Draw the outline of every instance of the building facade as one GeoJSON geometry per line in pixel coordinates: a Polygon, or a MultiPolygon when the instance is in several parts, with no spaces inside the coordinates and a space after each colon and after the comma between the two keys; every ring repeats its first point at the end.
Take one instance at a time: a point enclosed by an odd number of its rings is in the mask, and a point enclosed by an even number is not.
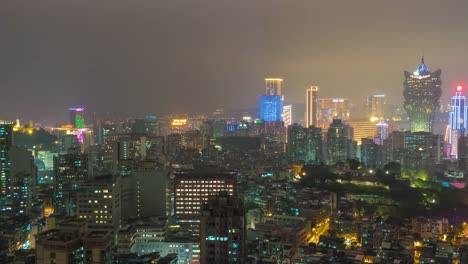
{"type": "Polygon", "coordinates": [[[6,210],[8,206],[9,200],[11,196],[9,187],[10,187],[11,174],[10,171],[10,165],[8,159],[8,153],[10,149],[13,145],[13,127],[14,123],[9,121],[0,121],[0,178],[1,206],[1,210],[6,210]]]}
{"type": "Polygon", "coordinates": [[[77,191],[77,205],[76,214],[78,218],[84,219],[88,220],[88,228],[91,230],[106,230],[112,232],[117,229],[120,222],[120,201],[116,200],[117,197],[114,197],[114,185],[112,182],[112,177],[102,177],[98,179],[95,179],[91,182],[86,183],[79,187],[77,191]]]}
{"type": "Polygon", "coordinates": [[[407,169],[431,171],[436,164],[440,164],[442,158],[445,157],[443,149],[444,149],[444,141],[442,135],[434,135],[430,133],[424,132],[417,132],[413,133],[404,133],[404,153],[402,161],[402,167],[407,169]]]}
{"type": "Polygon", "coordinates": [[[173,211],[179,222],[181,227],[193,235],[198,236],[201,208],[203,204],[208,201],[209,196],[218,194],[221,192],[226,192],[230,195],[237,195],[237,185],[236,172],[228,171],[223,171],[217,168],[204,168],[199,170],[189,171],[181,171],[174,173],[173,184],[173,211]]]}
{"type": "Polygon", "coordinates": [[[87,171],[88,167],[87,162],[87,155],[83,154],[65,154],[54,157],[54,202],[55,212],[71,216],[71,215],[75,215],[76,205],[76,192],[79,186],[80,186],[88,180],[88,175],[87,171]]]}
{"type": "Polygon", "coordinates": [[[376,136],[377,130],[376,123],[375,121],[367,120],[356,120],[354,121],[350,121],[349,120],[348,125],[353,128],[353,140],[356,141],[358,145],[361,145],[362,139],[367,138],[373,138],[376,136]]]}
{"type": "Polygon", "coordinates": [[[284,126],[287,127],[291,125],[292,125],[292,105],[287,105],[283,106],[283,116],[284,126]]]}
{"type": "Polygon", "coordinates": [[[373,139],[363,138],[360,147],[360,160],[365,166],[370,167],[379,167],[383,165],[383,149],[382,145],[376,144],[373,139]]]}
{"type": "Polygon", "coordinates": [[[264,95],[260,96],[260,119],[261,119],[266,122],[270,122],[281,121],[283,120],[282,113],[283,115],[283,97],[279,95],[264,95]]]}
{"type": "Polygon", "coordinates": [[[266,78],[265,81],[265,95],[282,95],[282,85],[283,79],[277,78],[266,78]]]}
{"type": "Polygon", "coordinates": [[[37,182],[37,168],[34,164],[34,159],[32,155],[32,152],[23,147],[19,147],[13,146],[8,152],[8,158],[10,165],[10,172],[11,176],[10,183],[11,207],[13,214],[28,214],[37,196],[36,186],[37,182]]]}
{"type": "Polygon", "coordinates": [[[246,232],[246,223],[245,212],[242,200],[225,192],[223,192],[216,196],[210,196],[206,204],[201,207],[200,234],[200,249],[201,253],[200,264],[219,263],[245,263],[246,251],[245,252],[246,232]]]}
{"type": "Polygon", "coordinates": [[[356,150],[355,141],[352,140],[352,129],[348,126],[342,123],[342,120],[338,119],[334,119],[328,130],[327,137],[327,162],[330,164],[334,164],[337,162],[343,162],[351,158],[355,158],[356,150]]]}
{"type": "Polygon", "coordinates": [[[313,126],[306,128],[304,128],[298,124],[294,124],[289,126],[287,135],[288,135],[287,147],[288,159],[291,162],[304,161],[308,163],[319,164],[323,161],[322,152],[322,129],[313,126]]]}
{"type": "Polygon", "coordinates": [[[57,227],[40,233],[35,236],[35,252],[37,264],[63,263],[78,264],[78,263],[91,264],[97,263],[108,264],[113,263],[112,258],[113,238],[110,231],[88,231],[87,220],[81,219],[70,218],[64,220],[57,224],[57,227]]]}

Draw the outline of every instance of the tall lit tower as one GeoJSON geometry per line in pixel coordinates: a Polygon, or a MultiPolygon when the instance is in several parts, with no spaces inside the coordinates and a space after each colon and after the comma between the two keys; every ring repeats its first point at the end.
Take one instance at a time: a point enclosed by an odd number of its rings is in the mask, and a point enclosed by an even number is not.
{"type": "Polygon", "coordinates": [[[281,93],[281,86],[283,79],[273,78],[266,78],[265,81],[266,87],[265,94],[260,96],[260,118],[266,122],[270,122],[283,121],[283,109],[284,99],[281,93]]]}
{"type": "Polygon", "coordinates": [[[292,105],[287,105],[283,106],[283,113],[282,115],[284,123],[284,126],[287,127],[291,125],[292,125],[292,105]]]}
{"type": "Polygon", "coordinates": [[[265,91],[265,95],[282,95],[281,90],[281,85],[283,81],[283,79],[277,78],[266,78],[265,81],[265,86],[266,90],[265,91]]]}
{"type": "Polygon", "coordinates": [[[388,138],[389,136],[389,125],[382,120],[380,122],[376,124],[377,132],[378,145],[383,145],[384,140],[388,138]]]}
{"type": "Polygon", "coordinates": [[[84,108],[69,108],[70,114],[70,124],[75,128],[83,129],[85,127],[84,116],[84,108]]]}
{"type": "Polygon", "coordinates": [[[459,85],[456,88],[456,94],[451,99],[451,106],[449,126],[450,126],[449,142],[451,145],[451,156],[457,158],[458,154],[458,141],[460,137],[464,136],[466,129],[466,124],[468,111],[468,107],[466,104],[466,97],[462,94],[463,90],[463,86],[459,85]]]}
{"type": "Polygon", "coordinates": [[[318,86],[312,86],[306,90],[306,127],[317,126],[317,100],[318,86]]]}
{"type": "Polygon", "coordinates": [[[424,57],[422,57],[421,62],[416,71],[412,73],[404,70],[405,79],[403,83],[404,87],[403,95],[405,99],[404,106],[408,114],[410,121],[410,126],[411,132],[432,132],[433,128],[433,121],[434,113],[439,106],[440,102],[441,92],[442,94],[440,74],[441,76],[441,69],[434,72],[430,72],[424,62],[424,57]]]}
{"type": "Polygon", "coordinates": [[[264,120],[266,122],[270,122],[283,121],[283,101],[281,96],[275,95],[264,95],[260,96],[260,119],[264,120]]]}

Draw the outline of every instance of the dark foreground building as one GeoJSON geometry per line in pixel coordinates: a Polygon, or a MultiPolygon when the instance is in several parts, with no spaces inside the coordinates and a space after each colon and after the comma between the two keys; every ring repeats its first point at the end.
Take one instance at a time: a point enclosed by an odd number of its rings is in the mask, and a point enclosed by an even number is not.
{"type": "Polygon", "coordinates": [[[208,202],[202,206],[200,225],[200,238],[201,264],[218,263],[245,263],[245,242],[246,238],[245,221],[245,213],[243,204],[241,199],[230,195],[226,192],[222,192],[219,196],[210,196],[208,202]]]}

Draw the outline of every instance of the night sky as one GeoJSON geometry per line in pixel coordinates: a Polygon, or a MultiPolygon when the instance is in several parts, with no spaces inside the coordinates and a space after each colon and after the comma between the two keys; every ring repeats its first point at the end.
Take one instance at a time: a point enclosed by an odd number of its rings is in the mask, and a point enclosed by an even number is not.
{"type": "Polygon", "coordinates": [[[443,92],[442,103],[446,105],[456,81],[468,82],[468,0],[402,0],[380,1],[376,0],[278,1],[269,0],[221,1],[130,1],[103,0],[75,1],[10,1],[0,2],[0,119],[18,118],[47,123],[66,122],[67,108],[73,106],[85,106],[88,110],[100,112],[108,111],[132,115],[196,112],[211,112],[216,108],[233,109],[255,107],[264,86],[264,77],[281,77],[285,79],[283,89],[287,103],[304,103],[305,89],[310,85],[319,85],[321,97],[348,97],[360,103],[367,93],[382,92],[387,94],[390,102],[402,101],[403,70],[415,70],[423,53],[430,70],[442,69],[443,92]]]}

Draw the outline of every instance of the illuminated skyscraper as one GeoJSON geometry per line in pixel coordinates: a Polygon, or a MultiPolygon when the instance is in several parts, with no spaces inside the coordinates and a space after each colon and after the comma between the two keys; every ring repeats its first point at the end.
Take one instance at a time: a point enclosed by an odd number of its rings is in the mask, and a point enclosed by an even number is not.
{"type": "Polygon", "coordinates": [[[70,114],[70,124],[75,128],[83,129],[85,127],[84,116],[84,108],[69,108],[70,114]]]}
{"type": "Polygon", "coordinates": [[[266,122],[283,121],[283,102],[284,100],[281,94],[281,87],[282,79],[274,78],[266,78],[265,83],[266,87],[264,95],[260,96],[260,118],[266,122]]]}
{"type": "Polygon", "coordinates": [[[73,128],[77,128],[77,139],[79,143],[84,143],[84,131],[85,127],[84,114],[84,108],[69,108],[70,114],[70,124],[71,124],[73,128]]]}
{"type": "Polygon", "coordinates": [[[306,90],[306,127],[315,126],[317,125],[317,100],[318,86],[312,86],[306,90]]]}
{"type": "Polygon", "coordinates": [[[282,95],[281,90],[281,86],[283,79],[275,78],[266,78],[265,81],[266,88],[265,93],[265,95],[282,95]]]}
{"type": "Polygon", "coordinates": [[[284,126],[286,127],[290,126],[292,123],[292,105],[287,105],[283,107],[283,111],[282,118],[283,116],[284,126]]]}
{"type": "Polygon", "coordinates": [[[450,131],[449,138],[449,142],[451,145],[451,156],[457,158],[458,154],[458,142],[460,137],[464,136],[466,129],[466,124],[468,111],[468,107],[466,104],[466,98],[463,94],[462,96],[463,88],[461,85],[458,85],[456,89],[456,95],[451,98],[451,106],[449,126],[450,126],[449,133],[450,131]]]}
{"type": "Polygon", "coordinates": [[[213,195],[217,195],[221,192],[225,192],[229,195],[237,196],[237,173],[232,171],[222,171],[221,169],[209,167],[211,168],[204,168],[192,171],[179,171],[174,173],[173,184],[173,194],[174,200],[171,201],[174,214],[178,217],[181,228],[192,233],[191,234],[197,236],[199,235],[199,227],[202,205],[208,201],[209,196],[213,195]]]}
{"type": "Polygon", "coordinates": [[[389,137],[390,129],[388,124],[383,121],[380,121],[380,122],[376,124],[377,132],[377,137],[378,141],[376,143],[380,145],[383,145],[385,139],[386,139],[389,137]]]}
{"type": "Polygon", "coordinates": [[[283,101],[282,96],[276,95],[262,95],[264,96],[260,96],[260,119],[265,120],[263,121],[268,122],[283,121],[282,112],[283,114],[283,101]]]}
{"type": "Polygon", "coordinates": [[[423,57],[420,64],[415,72],[411,73],[407,71],[404,71],[405,78],[404,83],[404,89],[403,93],[405,100],[404,106],[408,114],[410,121],[410,128],[411,132],[433,132],[433,121],[434,113],[439,106],[439,100],[442,92],[440,74],[441,76],[441,69],[434,72],[430,72],[424,62],[424,57],[423,57]]]}

